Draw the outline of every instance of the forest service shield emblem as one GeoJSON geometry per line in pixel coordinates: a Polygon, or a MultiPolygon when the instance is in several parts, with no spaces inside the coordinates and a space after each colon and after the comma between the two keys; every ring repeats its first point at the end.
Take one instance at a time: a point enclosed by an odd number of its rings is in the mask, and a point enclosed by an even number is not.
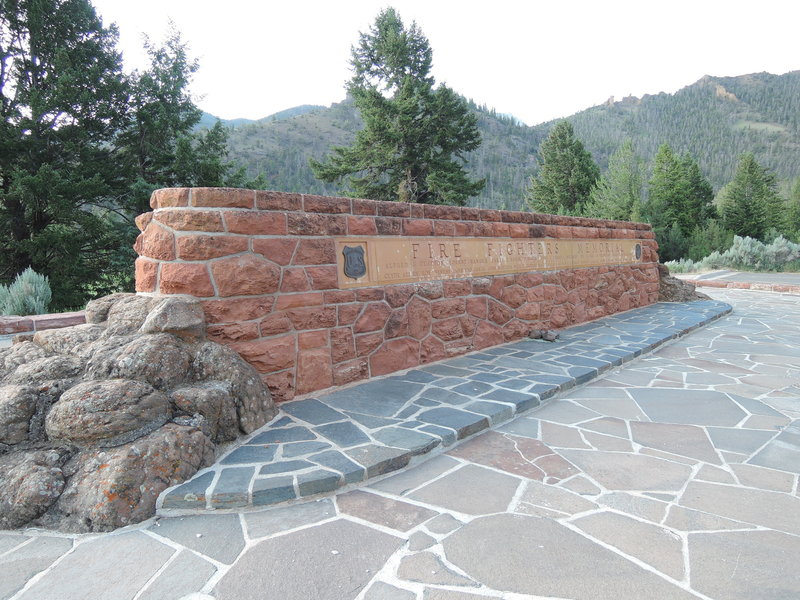
{"type": "Polygon", "coordinates": [[[358,279],[362,277],[366,274],[366,265],[363,246],[344,246],[342,252],[344,256],[344,274],[348,277],[354,279],[358,279]]]}

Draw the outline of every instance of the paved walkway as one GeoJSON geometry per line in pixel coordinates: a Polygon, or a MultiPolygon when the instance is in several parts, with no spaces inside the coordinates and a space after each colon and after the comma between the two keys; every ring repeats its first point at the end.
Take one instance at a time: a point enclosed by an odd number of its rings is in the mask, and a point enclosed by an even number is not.
{"type": "Polygon", "coordinates": [[[557,399],[493,430],[480,434],[415,467],[328,498],[278,508],[155,519],[105,536],[62,536],[36,531],[0,533],[0,597],[19,599],[114,599],[450,600],[546,598],[607,599],[675,598],[756,599],[800,597],[800,498],[797,493],[800,464],[800,296],[711,289],[714,297],[734,304],[734,313],[585,385],[566,391],[557,399]]]}
{"type": "Polygon", "coordinates": [[[653,305],[567,329],[556,343],[527,339],[414,369],[397,375],[378,378],[326,394],[283,404],[276,419],[222,457],[214,467],[202,471],[186,483],[165,492],[159,500],[160,515],[270,505],[326,493],[404,468],[415,458],[433,453],[545,403],[552,396],[586,382],[730,311],[730,305],[716,301],[653,305]]]}

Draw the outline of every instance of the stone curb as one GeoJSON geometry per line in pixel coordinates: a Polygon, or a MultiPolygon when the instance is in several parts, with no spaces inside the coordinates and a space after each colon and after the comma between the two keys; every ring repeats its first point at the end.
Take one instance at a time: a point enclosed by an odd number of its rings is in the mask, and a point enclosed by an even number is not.
{"type": "Polygon", "coordinates": [[[746,290],[785,293],[795,295],[800,295],[800,286],[781,284],[757,283],[729,281],[724,281],[688,279],[683,280],[700,287],[708,287],[730,289],[746,290]]]}
{"type": "Polygon", "coordinates": [[[40,315],[0,317],[0,335],[21,334],[32,334],[38,331],[60,328],[83,324],[85,323],[85,311],[77,311],[75,312],[44,314],[40,315]]]}
{"type": "Polygon", "coordinates": [[[716,301],[698,301],[689,303],[659,303],[563,330],[557,343],[523,340],[363,382],[324,394],[283,403],[275,419],[225,454],[215,465],[199,472],[189,481],[164,491],[158,499],[158,515],[173,515],[284,504],[314,498],[391,473],[488,429],[498,426],[576,386],[587,382],[731,312],[731,305],[716,301]]]}

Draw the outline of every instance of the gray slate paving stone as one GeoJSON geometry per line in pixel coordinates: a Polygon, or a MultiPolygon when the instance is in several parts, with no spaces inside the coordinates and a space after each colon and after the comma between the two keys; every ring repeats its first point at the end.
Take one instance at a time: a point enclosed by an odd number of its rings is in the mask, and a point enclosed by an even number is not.
{"type": "Polygon", "coordinates": [[[402,496],[411,490],[416,488],[461,464],[457,460],[445,455],[440,455],[429,459],[409,470],[397,474],[377,482],[370,483],[369,487],[385,492],[402,496]]]}
{"type": "Polygon", "coordinates": [[[364,600],[416,600],[416,594],[410,591],[401,589],[383,582],[377,581],[372,584],[364,596],[364,600]]]}
{"type": "Polygon", "coordinates": [[[408,496],[412,499],[466,514],[477,515],[506,511],[520,484],[519,479],[479,466],[468,464],[417,490],[408,496]]]}
{"type": "Polygon", "coordinates": [[[437,376],[423,371],[415,370],[411,370],[406,373],[389,377],[389,379],[395,380],[415,382],[418,383],[428,383],[438,380],[437,376]]]}
{"type": "Polygon", "coordinates": [[[429,452],[441,443],[441,440],[420,432],[399,427],[389,427],[377,431],[372,434],[375,439],[380,442],[389,446],[407,449],[414,455],[424,454],[429,452]]]}
{"type": "Polygon", "coordinates": [[[225,564],[232,564],[244,547],[245,543],[238,516],[234,514],[208,514],[160,519],[147,529],[158,535],[169,539],[195,551],[225,564]]]}
{"type": "Polygon", "coordinates": [[[246,506],[249,502],[248,493],[250,483],[255,473],[255,467],[230,467],[222,470],[211,494],[211,505],[217,508],[233,508],[246,506]]]}
{"type": "Polygon", "coordinates": [[[451,389],[455,392],[471,397],[474,397],[492,390],[492,386],[478,381],[471,381],[457,386],[451,389]]]}
{"type": "Polygon", "coordinates": [[[436,425],[450,428],[455,430],[458,438],[462,439],[489,427],[489,421],[487,417],[448,407],[441,407],[428,410],[419,415],[419,420],[436,425]]]}
{"type": "Polygon", "coordinates": [[[316,436],[307,428],[303,427],[291,427],[293,428],[273,429],[269,429],[257,435],[247,443],[253,445],[264,444],[273,444],[291,442],[315,440],[316,436]]]}
{"type": "Polygon", "coordinates": [[[690,534],[688,544],[693,586],[699,591],[711,597],[735,600],[751,600],[756,598],[791,599],[800,597],[800,574],[797,568],[797,558],[800,554],[800,538],[773,531],[749,531],[743,532],[700,533],[690,534]]]}
{"type": "Polygon", "coordinates": [[[178,486],[172,490],[163,497],[163,508],[204,509],[206,505],[206,493],[214,478],[215,472],[207,472],[190,480],[187,482],[178,486]]]}
{"type": "Polygon", "coordinates": [[[539,438],[539,420],[529,417],[519,417],[497,429],[498,431],[515,435],[526,437],[535,438],[539,438]]]}
{"type": "Polygon", "coordinates": [[[360,445],[370,441],[369,437],[360,429],[349,421],[345,421],[318,426],[314,428],[315,432],[329,440],[339,447],[344,448],[360,445]]]}
{"type": "Polygon", "coordinates": [[[426,549],[432,546],[436,543],[436,540],[422,531],[418,531],[409,536],[408,549],[414,552],[426,549]]]}
{"type": "Polygon", "coordinates": [[[7,541],[16,538],[11,546],[0,543],[0,553],[9,552],[0,558],[0,597],[9,598],[24,587],[25,583],[35,575],[44,570],[73,547],[73,541],[69,539],[46,536],[31,539],[24,536],[10,536],[1,535],[0,542],[7,541]],[[18,547],[12,552],[8,551],[19,545],[18,540],[29,542],[22,547],[18,547]]]}
{"type": "Polygon", "coordinates": [[[310,454],[319,452],[330,449],[332,447],[330,443],[318,441],[300,442],[283,444],[281,449],[283,458],[286,459],[298,457],[304,457],[310,454]]]}
{"type": "Polygon", "coordinates": [[[680,500],[682,506],[718,515],[730,519],[763,526],[796,535],[800,535],[800,498],[782,493],[693,481],[688,484],[680,500]]]}
{"type": "Polygon", "coordinates": [[[694,596],[580,535],[549,519],[504,514],[479,518],[469,523],[445,539],[443,545],[448,560],[478,581],[494,589],[536,596],[571,598],[578,600],[626,598],[690,599],[694,596]],[[475,548],[485,548],[491,551],[475,552],[475,548]]]}
{"type": "Polygon", "coordinates": [[[303,460],[290,460],[288,461],[283,461],[266,464],[260,467],[259,471],[259,475],[270,475],[284,473],[291,473],[309,468],[314,466],[313,463],[303,460]]]}
{"type": "Polygon", "coordinates": [[[630,421],[630,425],[633,441],[642,445],[679,455],[694,458],[712,464],[721,465],[721,461],[704,430],[698,426],[630,421]]]}
{"type": "Polygon", "coordinates": [[[368,478],[375,477],[382,474],[398,470],[406,466],[409,462],[412,455],[410,451],[371,444],[368,445],[350,449],[345,452],[348,456],[366,468],[368,478]]]}
{"type": "Polygon", "coordinates": [[[0,533],[0,554],[3,554],[25,542],[29,541],[30,538],[26,536],[14,534],[6,534],[0,533]]]}
{"type": "Polygon", "coordinates": [[[439,438],[444,446],[449,446],[455,443],[457,440],[456,432],[450,429],[449,429],[435,425],[426,425],[418,428],[420,431],[430,434],[439,438]]]}
{"type": "Polygon", "coordinates": [[[661,572],[679,581],[684,578],[684,568],[683,545],[679,536],[662,527],[644,523],[638,520],[611,512],[604,512],[585,516],[572,521],[573,524],[593,537],[597,538],[629,555],[651,565],[661,572]]]}
{"type": "Polygon", "coordinates": [[[167,567],[146,589],[137,600],[167,600],[171,598],[180,598],[194,592],[199,592],[205,584],[216,572],[216,567],[211,563],[188,551],[181,551],[177,557],[167,567]]]}
{"type": "Polygon", "coordinates": [[[591,450],[582,450],[564,449],[558,451],[561,455],[607,489],[612,490],[653,491],[680,490],[691,476],[691,467],[643,455],[626,454],[591,450]]]}
{"type": "Polygon", "coordinates": [[[450,514],[444,513],[428,522],[425,526],[431,532],[437,534],[445,534],[449,533],[463,525],[463,523],[455,518],[450,514]]]}
{"type": "Polygon", "coordinates": [[[296,475],[300,497],[311,496],[332,491],[339,488],[343,485],[343,479],[341,474],[322,469],[320,469],[310,472],[296,475]]]}
{"type": "Polygon", "coordinates": [[[357,482],[363,480],[366,474],[365,468],[350,459],[340,452],[332,450],[309,456],[309,460],[313,461],[321,466],[329,468],[342,474],[345,484],[357,482]]]}
{"type": "Polygon", "coordinates": [[[303,400],[286,402],[281,405],[281,409],[293,416],[306,422],[317,425],[343,420],[345,415],[332,409],[318,400],[313,398],[309,398],[303,400]]]}
{"type": "Polygon", "coordinates": [[[731,427],[736,425],[748,415],[725,394],[713,391],[642,388],[631,388],[630,393],[651,421],[657,422],[731,427]]]}
{"type": "Polygon", "coordinates": [[[752,464],[796,473],[800,473],[800,419],[788,426],[751,459],[747,462],[752,464]]]}
{"type": "Polygon", "coordinates": [[[464,383],[465,379],[464,377],[444,377],[439,379],[432,383],[432,386],[436,388],[445,388],[449,389],[464,383]]]}
{"type": "Polygon", "coordinates": [[[422,392],[421,397],[427,399],[437,401],[443,404],[450,405],[460,405],[468,402],[471,398],[471,396],[463,394],[450,390],[439,387],[428,387],[422,392]]]}
{"type": "Polygon", "coordinates": [[[482,395],[479,399],[509,403],[514,405],[516,414],[518,414],[540,405],[540,398],[536,395],[501,389],[482,395]]]}
{"type": "Polygon", "coordinates": [[[245,445],[237,448],[219,462],[226,465],[241,464],[247,464],[269,462],[274,459],[277,449],[277,445],[263,446],[245,445]]]}
{"type": "Polygon", "coordinates": [[[275,504],[296,498],[296,494],[293,483],[294,481],[294,476],[276,476],[278,477],[260,478],[256,478],[253,483],[252,496],[252,502],[254,506],[261,506],[275,504]]]}
{"type": "Polygon", "coordinates": [[[465,410],[485,415],[490,418],[492,425],[504,422],[512,418],[513,414],[513,410],[510,406],[503,404],[487,401],[476,401],[464,406],[465,410]]]}
{"type": "Polygon", "coordinates": [[[244,513],[245,526],[250,539],[256,539],[269,536],[273,534],[308,525],[337,516],[333,502],[329,497],[319,500],[300,503],[289,506],[253,512],[244,513]]]}
{"type": "Polygon", "coordinates": [[[218,600],[262,600],[266,598],[285,600],[342,600],[356,597],[367,585],[389,557],[404,543],[402,539],[350,521],[340,519],[311,529],[306,529],[260,542],[249,548],[214,588],[212,595],[218,600]],[[281,576],[275,576],[278,569],[281,576]]]}
{"type": "Polygon", "coordinates": [[[132,598],[175,552],[173,548],[161,543],[141,532],[129,532],[118,535],[107,535],[83,543],[46,573],[20,596],[25,600],[52,600],[56,599],[109,600],[109,590],[114,590],[115,598],[132,598]]]}
{"type": "Polygon", "coordinates": [[[455,586],[469,586],[478,587],[478,584],[446,567],[436,555],[430,552],[420,552],[401,559],[397,572],[399,578],[409,581],[433,584],[455,586]]]}
{"type": "Polygon", "coordinates": [[[377,417],[370,415],[365,415],[354,412],[346,412],[348,417],[370,429],[401,423],[400,419],[393,418],[377,417]]]}
{"type": "Polygon", "coordinates": [[[332,408],[346,412],[353,412],[380,417],[391,417],[401,410],[409,400],[415,396],[424,387],[420,384],[392,379],[384,379],[371,381],[325,395],[320,397],[321,401],[332,408]]]}

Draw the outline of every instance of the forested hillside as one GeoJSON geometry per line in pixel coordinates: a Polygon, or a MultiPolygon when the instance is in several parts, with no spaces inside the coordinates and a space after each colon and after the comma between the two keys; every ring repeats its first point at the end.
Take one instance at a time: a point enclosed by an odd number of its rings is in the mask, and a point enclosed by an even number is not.
{"type": "MultiPolygon", "coordinates": [[[[689,152],[697,161],[703,173],[717,190],[732,179],[741,153],[752,152],[759,163],[773,170],[778,179],[788,181],[800,176],[800,70],[782,75],[762,73],[735,77],[706,77],[674,94],[647,95],[642,98],[629,98],[593,107],[569,117],[577,134],[603,170],[607,166],[609,156],[629,137],[637,154],[649,164],[661,144],[667,143],[678,153],[689,152]]],[[[362,124],[353,104],[347,100],[329,107],[302,106],[247,124],[230,123],[234,127],[229,140],[231,159],[247,166],[251,176],[263,171],[267,179],[267,187],[285,191],[330,194],[340,193],[338,186],[317,181],[308,165],[309,156],[320,160],[333,146],[349,145],[362,124]]],[[[522,208],[524,192],[529,176],[537,169],[536,152],[554,122],[528,127],[511,118],[472,104],[483,139],[481,147],[469,155],[468,167],[472,177],[485,177],[488,183],[480,196],[469,201],[473,205],[487,207],[522,208]]]]}
{"type": "MultiPolygon", "coordinates": [[[[570,117],[576,133],[601,167],[605,168],[609,156],[627,138],[631,139],[638,154],[649,162],[661,144],[667,143],[678,153],[687,151],[697,160],[704,174],[717,189],[732,179],[740,155],[751,151],[759,163],[773,170],[779,179],[792,179],[800,175],[800,70],[779,76],[763,73],[732,77],[706,77],[674,94],[647,95],[641,99],[628,98],[587,109],[570,117]]],[[[553,123],[545,123],[534,128],[545,133],[553,123]]]]}

